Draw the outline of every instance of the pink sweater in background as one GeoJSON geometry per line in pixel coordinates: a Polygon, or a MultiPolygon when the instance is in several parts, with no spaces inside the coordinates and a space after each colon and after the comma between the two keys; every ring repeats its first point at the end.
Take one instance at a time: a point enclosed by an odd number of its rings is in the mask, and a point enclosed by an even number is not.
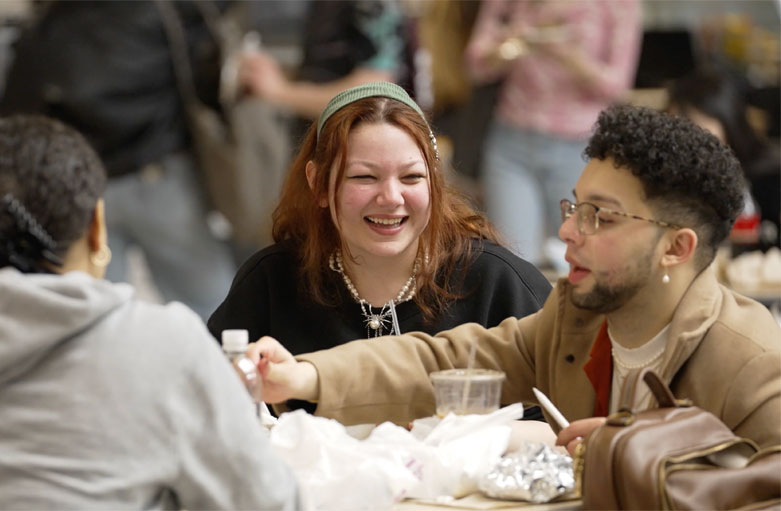
{"type": "Polygon", "coordinates": [[[484,0],[467,49],[467,64],[476,81],[487,82],[504,77],[495,112],[498,119],[512,126],[567,138],[585,138],[601,110],[624,94],[632,85],[636,69],[642,33],[640,5],[637,0],[484,0]],[[492,65],[492,55],[504,39],[518,35],[531,41],[528,52],[499,69],[492,65]]]}

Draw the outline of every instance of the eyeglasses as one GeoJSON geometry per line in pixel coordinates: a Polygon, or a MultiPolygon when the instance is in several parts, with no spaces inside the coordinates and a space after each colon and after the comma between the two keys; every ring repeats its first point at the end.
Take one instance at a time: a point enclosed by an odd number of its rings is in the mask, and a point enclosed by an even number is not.
{"type": "MultiPolygon", "coordinates": [[[[566,199],[562,199],[560,203],[562,222],[566,221],[569,218],[577,211],[576,221],[579,232],[585,235],[592,235],[598,230],[600,222],[600,213],[605,213],[611,215],[617,215],[633,219],[641,220],[649,222],[665,227],[675,229],[680,229],[681,227],[667,222],[646,218],[636,215],[600,207],[588,202],[583,202],[575,204],[566,199]]],[[[602,221],[608,223],[608,219],[602,218],[602,221]]]]}

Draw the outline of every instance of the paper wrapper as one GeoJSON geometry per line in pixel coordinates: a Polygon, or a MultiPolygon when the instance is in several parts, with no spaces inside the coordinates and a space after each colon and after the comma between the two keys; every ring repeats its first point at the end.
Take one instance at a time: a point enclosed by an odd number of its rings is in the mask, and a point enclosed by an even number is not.
{"type": "Polygon", "coordinates": [[[533,442],[522,443],[518,450],[503,457],[478,483],[480,490],[490,497],[500,499],[522,500],[537,503],[547,502],[572,490],[575,485],[572,458],[557,451],[545,444],[533,442]]]}

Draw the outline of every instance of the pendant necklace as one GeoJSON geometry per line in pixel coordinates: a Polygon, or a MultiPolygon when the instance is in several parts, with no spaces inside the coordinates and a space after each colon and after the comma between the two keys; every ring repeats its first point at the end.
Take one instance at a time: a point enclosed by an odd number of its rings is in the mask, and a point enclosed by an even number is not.
{"type": "Polygon", "coordinates": [[[375,314],[370,303],[361,298],[351,280],[344,270],[341,250],[336,250],[329,258],[329,265],[330,269],[340,274],[348,290],[355,301],[359,304],[367,330],[367,337],[378,337],[384,335],[383,329],[391,325],[390,334],[400,335],[400,332],[395,312],[395,306],[410,300],[416,295],[416,275],[419,269],[420,259],[415,260],[411,276],[406,282],[396,297],[383,305],[379,313],[375,314]]]}

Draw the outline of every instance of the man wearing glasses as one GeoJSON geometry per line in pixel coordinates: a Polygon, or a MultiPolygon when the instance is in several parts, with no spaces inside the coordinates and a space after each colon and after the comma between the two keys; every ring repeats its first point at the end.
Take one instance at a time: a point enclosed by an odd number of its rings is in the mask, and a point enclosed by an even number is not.
{"type": "MultiPolygon", "coordinates": [[[[317,413],[349,424],[391,420],[401,423],[434,413],[434,397],[427,373],[454,367],[465,367],[472,342],[477,344],[477,367],[502,369],[507,376],[501,401],[536,403],[531,387],[542,389],[572,424],[558,433],[558,442],[573,451],[579,440],[605,421],[603,417],[617,409],[621,384],[631,369],[653,368],[679,398],[690,398],[694,404],[715,414],[739,436],[751,438],[761,446],[781,443],[781,329],[765,307],[718,284],[712,260],[742,207],[742,171],[731,151],[714,137],[685,119],[638,107],[614,106],[601,113],[585,153],[589,159],[573,192],[574,200],[561,200],[562,224],[558,235],[567,244],[566,259],[570,267],[569,275],[559,281],[540,312],[522,319],[509,318],[490,330],[471,323],[433,336],[417,333],[365,342],[360,341],[293,359],[274,339],[266,338],[252,346],[251,355],[263,354],[267,401],[276,403],[292,397],[318,402],[317,413]]],[[[635,410],[655,405],[649,393],[636,395],[635,410]]]]}

